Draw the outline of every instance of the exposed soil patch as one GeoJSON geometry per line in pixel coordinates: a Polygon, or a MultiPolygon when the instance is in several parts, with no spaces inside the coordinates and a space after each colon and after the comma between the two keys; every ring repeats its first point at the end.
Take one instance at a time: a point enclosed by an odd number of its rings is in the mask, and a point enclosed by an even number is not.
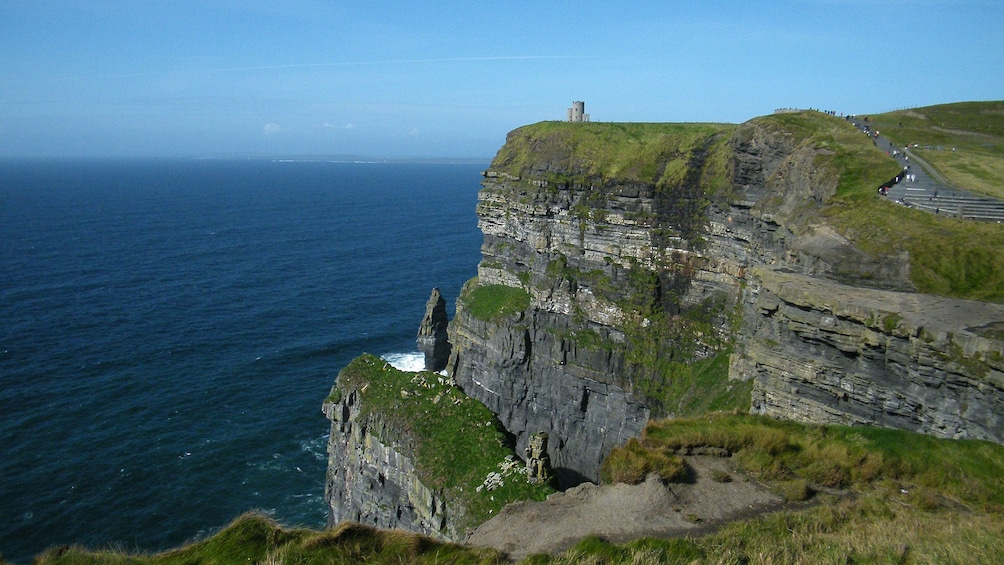
{"type": "Polygon", "coordinates": [[[622,484],[599,486],[587,483],[551,496],[544,502],[521,502],[507,506],[494,518],[484,523],[468,536],[466,542],[471,545],[492,547],[505,552],[517,560],[535,553],[557,553],[567,549],[588,535],[594,534],[614,543],[621,543],[644,536],[669,537],[704,533],[726,522],[776,510],[783,505],[783,500],[759,484],[733,471],[728,458],[704,456],[685,457],[693,473],[693,483],[664,485],[653,475],[639,485],[622,484]]]}

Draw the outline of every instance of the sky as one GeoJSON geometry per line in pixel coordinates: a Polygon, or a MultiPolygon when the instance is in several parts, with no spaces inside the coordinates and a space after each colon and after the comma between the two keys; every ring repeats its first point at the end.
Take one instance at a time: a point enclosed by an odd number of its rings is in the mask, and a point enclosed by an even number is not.
{"type": "Polygon", "coordinates": [[[526,2],[478,0],[424,2],[307,0],[3,0],[0,4],[0,157],[115,157],[341,155],[408,158],[490,158],[504,142],[507,131],[542,120],[563,120],[572,100],[582,100],[593,121],[739,123],[786,106],[862,114],[952,102],[1004,99],[1004,0],[735,0],[526,2]]]}

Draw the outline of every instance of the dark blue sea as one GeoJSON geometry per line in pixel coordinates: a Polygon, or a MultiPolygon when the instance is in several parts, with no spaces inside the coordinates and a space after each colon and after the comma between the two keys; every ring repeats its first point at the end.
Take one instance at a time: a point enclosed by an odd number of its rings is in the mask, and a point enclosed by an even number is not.
{"type": "Polygon", "coordinates": [[[261,509],[285,525],[323,527],[327,424],[319,409],[339,370],[362,352],[413,359],[416,335],[431,288],[440,287],[451,310],[462,283],[476,274],[481,237],[476,225],[475,205],[482,164],[358,163],[252,160],[136,160],[128,161],[0,161],[0,551],[5,558],[22,564],[47,547],[65,543],[153,552],[211,534],[245,511],[261,509]]]}

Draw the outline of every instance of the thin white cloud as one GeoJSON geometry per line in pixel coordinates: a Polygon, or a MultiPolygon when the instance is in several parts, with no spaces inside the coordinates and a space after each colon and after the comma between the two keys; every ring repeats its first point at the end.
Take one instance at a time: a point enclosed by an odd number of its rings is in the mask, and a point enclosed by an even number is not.
{"type": "Polygon", "coordinates": [[[280,125],[273,122],[268,122],[264,127],[263,132],[265,136],[269,136],[277,134],[282,131],[282,127],[280,125]]]}

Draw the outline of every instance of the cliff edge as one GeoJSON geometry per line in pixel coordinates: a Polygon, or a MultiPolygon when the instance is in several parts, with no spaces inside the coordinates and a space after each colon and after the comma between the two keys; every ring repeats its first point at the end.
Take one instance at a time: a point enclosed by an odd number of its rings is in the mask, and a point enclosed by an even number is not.
{"type": "MultiPolygon", "coordinates": [[[[601,463],[612,449],[639,435],[649,419],[699,414],[712,410],[740,410],[807,422],[886,426],[941,436],[1004,442],[1004,305],[964,298],[999,293],[999,289],[981,289],[978,268],[963,274],[931,262],[910,234],[925,233],[924,245],[945,245],[970,228],[956,220],[929,217],[881,199],[875,189],[900,172],[899,166],[846,120],[815,112],[760,117],[744,124],[633,124],[545,122],[513,130],[484,176],[476,212],[484,239],[477,275],[465,285],[449,328],[448,382],[483,406],[511,454],[524,454],[530,438],[541,431],[549,435],[548,455],[560,489],[599,479],[601,463]],[[936,281],[949,291],[933,294],[930,281],[936,281]]],[[[362,502],[362,494],[341,495],[339,482],[358,485],[367,471],[371,490],[386,489],[377,463],[364,453],[374,441],[354,429],[377,430],[384,447],[391,435],[367,411],[363,389],[338,378],[343,397],[362,404],[326,403],[324,409],[333,423],[329,485],[333,519],[366,520],[367,514],[411,516],[405,505],[362,502]],[[334,452],[356,449],[358,457],[350,462],[334,452]]],[[[464,516],[455,521],[402,520],[391,526],[434,531],[455,540],[461,525],[478,523],[467,510],[451,510],[449,502],[436,512],[464,516]]],[[[419,480],[442,500],[460,499],[427,475],[419,480]]],[[[419,461],[422,441],[399,443],[393,451],[419,461]]],[[[396,492],[418,488],[395,483],[396,492]]],[[[403,407],[382,409],[396,415],[403,407]]]]}

